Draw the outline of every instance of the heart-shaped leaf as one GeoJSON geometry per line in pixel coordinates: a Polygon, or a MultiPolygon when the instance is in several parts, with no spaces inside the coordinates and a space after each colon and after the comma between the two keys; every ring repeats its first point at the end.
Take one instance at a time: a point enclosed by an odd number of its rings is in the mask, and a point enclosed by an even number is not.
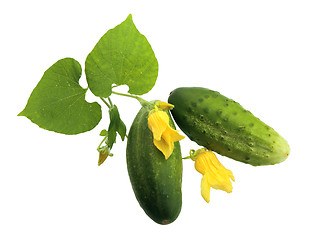
{"type": "Polygon", "coordinates": [[[85,96],[87,89],[83,89],[79,84],[79,80],[82,72],[80,64],[75,60],[71,58],[65,58],[58,61],[47,70],[29,97],[26,107],[18,116],[25,116],[40,127],[49,130],[65,134],[76,134],[88,131],[92,129],[98,124],[102,116],[101,107],[97,102],[89,103],[85,100],[85,96]]]}
{"type": "Polygon", "coordinates": [[[102,37],[88,56],[85,63],[85,71],[88,84],[90,89],[94,95],[107,98],[112,92],[112,85],[115,84],[118,86],[124,84],[129,86],[129,93],[134,94],[141,95],[150,91],[153,87],[156,81],[158,74],[158,62],[152,49],[145,36],[138,31],[133,22],[131,13],[126,20],[106,33],[102,37]]]}

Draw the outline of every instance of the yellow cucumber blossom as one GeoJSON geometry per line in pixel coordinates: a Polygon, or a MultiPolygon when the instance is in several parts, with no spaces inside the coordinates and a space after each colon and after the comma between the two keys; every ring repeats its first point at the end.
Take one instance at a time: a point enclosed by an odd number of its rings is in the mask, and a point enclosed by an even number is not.
{"type": "Polygon", "coordinates": [[[204,148],[197,151],[192,155],[191,153],[191,157],[195,162],[195,169],[203,175],[201,182],[201,194],[205,201],[209,203],[210,199],[210,187],[221,190],[225,191],[228,193],[232,193],[232,182],[229,180],[235,181],[234,177],[232,172],[224,167],[218,160],[216,156],[213,152],[208,150],[204,148]]]}
{"type": "Polygon", "coordinates": [[[164,111],[161,109],[169,109],[173,108],[173,105],[162,102],[160,102],[156,104],[154,109],[149,113],[148,120],[148,126],[151,131],[152,131],[153,135],[153,142],[156,147],[164,154],[166,160],[167,159],[168,159],[172,153],[174,149],[174,142],[182,140],[185,137],[178,133],[178,131],[170,127],[169,122],[169,118],[168,114],[164,111]]]}

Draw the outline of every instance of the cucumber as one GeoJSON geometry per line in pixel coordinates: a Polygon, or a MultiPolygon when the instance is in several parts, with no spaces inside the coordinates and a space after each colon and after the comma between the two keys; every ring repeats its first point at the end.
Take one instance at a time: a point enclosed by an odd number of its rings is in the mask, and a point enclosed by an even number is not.
{"type": "Polygon", "coordinates": [[[196,87],[185,87],[178,88],[171,92],[168,101],[176,107],[172,110],[172,115],[175,121],[180,128],[190,139],[198,144],[218,153],[238,161],[256,166],[263,165],[269,165],[279,163],[283,161],[288,157],[290,150],[287,141],[283,138],[273,129],[254,116],[251,112],[246,110],[238,103],[222,95],[218,92],[204,88],[196,87]]]}
{"type": "MultiPolygon", "coordinates": [[[[129,131],[126,154],[128,174],[137,200],[147,215],[155,222],[161,224],[168,224],[173,222],[178,216],[181,210],[182,202],[181,184],[182,182],[182,159],[179,141],[174,143],[174,150],[171,156],[166,160],[164,156],[153,144],[153,137],[152,133],[148,127],[148,116],[150,109],[142,107],[136,116],[129,131]]],[[[169,111],[166,111],[170,120],[170,126],[175,129],[175,127],[170,115],[169,111]]]]}

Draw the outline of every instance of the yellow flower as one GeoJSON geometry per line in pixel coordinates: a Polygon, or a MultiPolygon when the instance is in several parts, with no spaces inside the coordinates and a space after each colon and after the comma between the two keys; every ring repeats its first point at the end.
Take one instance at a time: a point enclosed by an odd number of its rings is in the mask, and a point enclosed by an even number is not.
{"type": "Polygon", "coordinates": [[[206,149],[201,149],[194,154],[196,155],[191,156],[195,161],[195,169],[203,175],[201,183],[201,194],[205,201],[209,203],[210,199],[210,187],[221,190],[225,191],[228,193],[232,192],[232,182],[229,180],[235,181],[234,177],[232,172],[224,167],[218,160],[216,156],[213,152],[209,151],[206,149]]]}
{"type": "MultiPolygon", "coordinates": [[[[168,159],[172,153],[174,148],[174,142],[182,140],[185,137],[178,133],[178,131],[170,127],[169,122],[169,117],[165,111],[159,110],[157,106],[155,106],[155,109],[150,112],[148,119],[148,126],[151,131],[152,131],[153,135],[153,142],[156,147],[164,154],[166,160],[167,159],[168,159]]],[[[165,107],[163,103],[161,107],[165,107]]]]}
{"type": "Polygon", "coordinates": [[[164,102],[159,101],[161,102],[156,103],[156,106],[163,110],[169,110],[174,108],[174,105],[164,102]]]}

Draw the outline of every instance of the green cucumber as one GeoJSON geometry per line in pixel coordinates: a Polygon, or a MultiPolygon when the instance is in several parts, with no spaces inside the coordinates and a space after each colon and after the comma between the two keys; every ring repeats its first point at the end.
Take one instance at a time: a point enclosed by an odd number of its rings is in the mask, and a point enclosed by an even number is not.
{"type": "Polygon", "coordinates": [[[204,88],[196,87],[185,87],[178,88],[171,92],[168,101],[176,107],[172,110],[172,115],[175,121],[180,128],[190,139],[198,144],[218,153],[238,161],[250,164],[255,166],[276,164],[282,162],[288,157],[290,150],[287,141],[283,138],[273,129],[254,116],[251,112],[246,110],[238,103],[222,95],[218,92],[204,88]]]}
{"type": "MultiPolygon", "coordinates": [[[[136,116],[133,122],[129,132],[126,151],[128,172],[134,193],[140,205],[148,216],[157,223],[162,224],[168,224],[174,221],[178,216],[180,212],[182,204],[182,195],[181,191],[182,175],[182,159],[179,141],[174,143],[174,150],[171,156],[166,160],[162,152],[157,149],[153,143],[153,137],[152,133],[148,127],[148,116],[150,109],[142,107],[136,116]]],[[[175,127],[170,115],[169,111],[166,111],[170,120],[170,126],[175,129],[175,127]]]]}

